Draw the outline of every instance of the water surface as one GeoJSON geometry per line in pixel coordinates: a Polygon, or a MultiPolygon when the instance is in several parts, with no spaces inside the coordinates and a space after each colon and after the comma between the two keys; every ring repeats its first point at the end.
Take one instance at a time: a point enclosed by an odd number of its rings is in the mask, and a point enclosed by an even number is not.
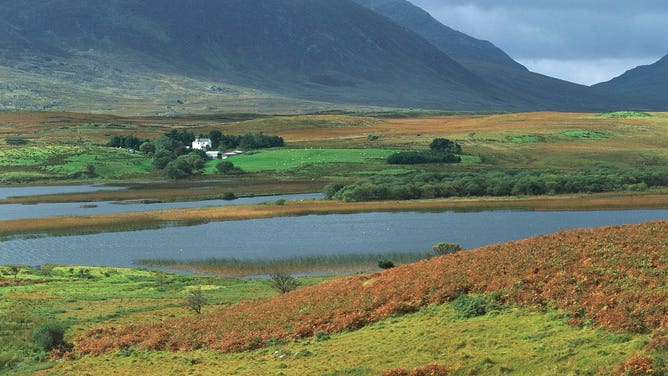
{"type": "Polygon", "coordinates": [[[232,200],[209,200],[185,202],[174,202],[146,204],[134,202],[113,202],[109,201],[97,202],[53,203],[44,203],[27,205],[19,204],[0,204],[0,220],[39,218],[52,216],[109,214],[129,212],[140,212],[145,211],[216,206],[251,204],[270,202],[280,199],[291,200],[305,200],[322,198],[322,194],[318,193],[311,194],[295,194],[249,197],[232,200]]]}
{"type": "Polygon", "coordinates": [[[668,210],[623,210],[619,211],[580,211],[546,212],[515,211],[451,212],[430,213],[418,212],[319,215],[210,223],[191,227],[180,227],[122,233],[107,233],[94,235],[22,239],[0,242],[0,264],[19,264],[38,265],[47,263],[128,267],[135,266],[132,260],[163,258],[177,259],[228,258],[251,259],[272,259],[285,257],[309,255],[390,252],[429,252],[434,244],[441,242],[455,242],[468,249],[567,229],[622,224],[638,223],[649,220],[668,219],[668,210]]]}

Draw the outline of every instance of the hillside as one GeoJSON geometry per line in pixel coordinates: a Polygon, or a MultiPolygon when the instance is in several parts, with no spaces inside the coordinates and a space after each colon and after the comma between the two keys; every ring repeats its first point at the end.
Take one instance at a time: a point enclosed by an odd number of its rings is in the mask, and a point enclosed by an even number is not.
{"type": "Polygon", "coordinates": [[[3,18],[0,23],[0,110],[53,110],[124,114],[154,114],[213,113],[226,111],[263,113],[312,112],[335,109],[368,110],[369,106],[477,111],[557,110],[606,111],[622,108],[663,109],[663,104],[623,94],[611,94],[531,73],[489,42],[478,40],[444,26],[420,9],[403,0],[335,0],[251,0],[204,0],[171,2],[167,5],[157,0],[76,1],[52,0],[25,3],[2,0],[3,18]]]}
{"type": "MultiPolygon", "coordinates": [[[[506,92],[483,81],[423,39],[375,13],[348,0],[318,0],[220,1],[206,0],[172,2],[167,5],[158,0],[130,1],[80,1],[51,0],[31,4],[3,1],[3,20],[0,24],[0,61],[10,82],[3,88],[14,101],[54,97],[49,84],[65,81],[71,90],[84,89],[110,103],[125,95],[141,101],[141,95],[157,93],[169,103],[176,107],[190,103],[188,96],[274,96],[343,104],[464,109],[487,109],[514,108],[517,103],[506,92]],[[169,87],[170,80],[180,85],[169,87]]],[[[59,108],[72,105],[54,100],[44,106],[59,108]]],[[[11,108],[11,101],[7,100],[3,107],[11,108]]]]}
{"type": "Polygon", "coordinates": [[[358,3],[386,16],[398,24],[416,33],[431,43],[470,71],[487,81],[512,93],[513,97],[525,102],[532,109],[566,111],[603,111],[624,108],[665,108],[667,103],[655,101],[653,96],[638,90],[622,90],[611,92],[602,87],[591,88],[531,72],[510,57],[503,51],[488,41],[480,40],[454,30],[435,19],[427,12],[406,0],[353,0],[358,3]]]}
{"type": "Polygon", "coordinates": [[[204,348],[227,352],[236,352],[263,347],[269,342],[283,339],[312,337],[318,333],[331,333],[360,328],[391,316],[415,312],[426,306],[451,301],[463,294],[492,294],[498,302],[539,309],[557,308],[568,312],[572,324],[592,323],[596,326],[629,333],[650,333],[663,327],[668,303],[664,276],[668,271],[667,244],[668,222],[660,221],[635,225],[570,231],[448,255],[370,275],[354,276],[299,289],[291,293],[264,300],[242,303],[193,318],[97,329],[79,337],[75,342],[76,352],[99,354],[129,347],[153,350],[188,350],[204,348]]]}
{"type": "Polygon", "coordinates": [[[641,66],[637,67],[626,72],[624,74],[609,81],[595,85],[596,88],[610,90],[630,94],[654,98],[664,104],[668,103],[668,54],[661,59],[651,65],[641,66]]]}

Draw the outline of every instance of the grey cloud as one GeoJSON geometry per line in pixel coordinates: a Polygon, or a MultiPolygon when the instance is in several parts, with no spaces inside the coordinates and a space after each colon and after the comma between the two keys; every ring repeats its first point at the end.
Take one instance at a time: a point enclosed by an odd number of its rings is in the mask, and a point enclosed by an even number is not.
{"type": "Polygon", "coordinates": [[[489,40],[517,59],[588,59],[607,58],[626,59],[662,56],[668,53],[668,4],[665,0],[655,1],[552,0],[475,0],[471,1],[457,0],[415,0],[411,2],[430,12],[433,16],[449,26],[478,38],[489,40]]]}

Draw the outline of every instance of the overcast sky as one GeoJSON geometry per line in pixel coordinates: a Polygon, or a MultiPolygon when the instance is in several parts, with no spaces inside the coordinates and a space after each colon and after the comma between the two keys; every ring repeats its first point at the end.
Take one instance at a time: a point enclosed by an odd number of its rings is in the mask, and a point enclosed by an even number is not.
{"type": "Polygon", "coordinates": [[[474,37],[490,41],[531,70],[552,76],[588,85],[611,79],[638,65],[650,64],[668,54],[668,0],[408,0],[427,11],[444,24],[474,37]]]}

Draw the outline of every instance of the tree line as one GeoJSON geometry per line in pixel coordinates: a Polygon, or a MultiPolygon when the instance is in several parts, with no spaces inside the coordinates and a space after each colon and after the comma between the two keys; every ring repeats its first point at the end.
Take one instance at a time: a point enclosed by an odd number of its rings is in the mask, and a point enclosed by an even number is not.
{"type": "MultiPolygon", "coordinates": [[[[201,134],[197,137],[190,131],[184,129],[180,130],[173,130],[153,140],[146,139],[142,140],[132,135],[118,135],[112,136],[106,146],[113,147],[122,147],[140,151],[153,159],[153,166],[159,170],[163,170],[169,178],[178,179],[193,175],[203,168],[207,158],[204,150],[191,150],[189,147],[196,138],[210,138],[212,142],[212,150],[240,148],[248,150],[265,148],[280,147],[284,146],[284,139],[278,136],[265,135],[261,133],[248,133],[244,135],[225,135],[218,130],[212,130],[206,135],[201,134]]],[[[235,167],[229,162],[221,162],[222,166],[217,170],[222,174],[238,174],[242,172],[239,168],[235,167]]]]}
{"type": "Polygon", "coordinates": [[[602,169],[596,170],[566,171],[545,169],[541,170],[518,170],[474,172],[419,173],[398,177],[375,176],[352,184],[333,183],[326,186],[323,191],[325,198],[351,202],[385,200],[399,200],[480,196],[507,196],[544,195],[625,191],[643,191],[651,188],[668,186],[668,169],[650,169],[626,170],[602,169]]]}

